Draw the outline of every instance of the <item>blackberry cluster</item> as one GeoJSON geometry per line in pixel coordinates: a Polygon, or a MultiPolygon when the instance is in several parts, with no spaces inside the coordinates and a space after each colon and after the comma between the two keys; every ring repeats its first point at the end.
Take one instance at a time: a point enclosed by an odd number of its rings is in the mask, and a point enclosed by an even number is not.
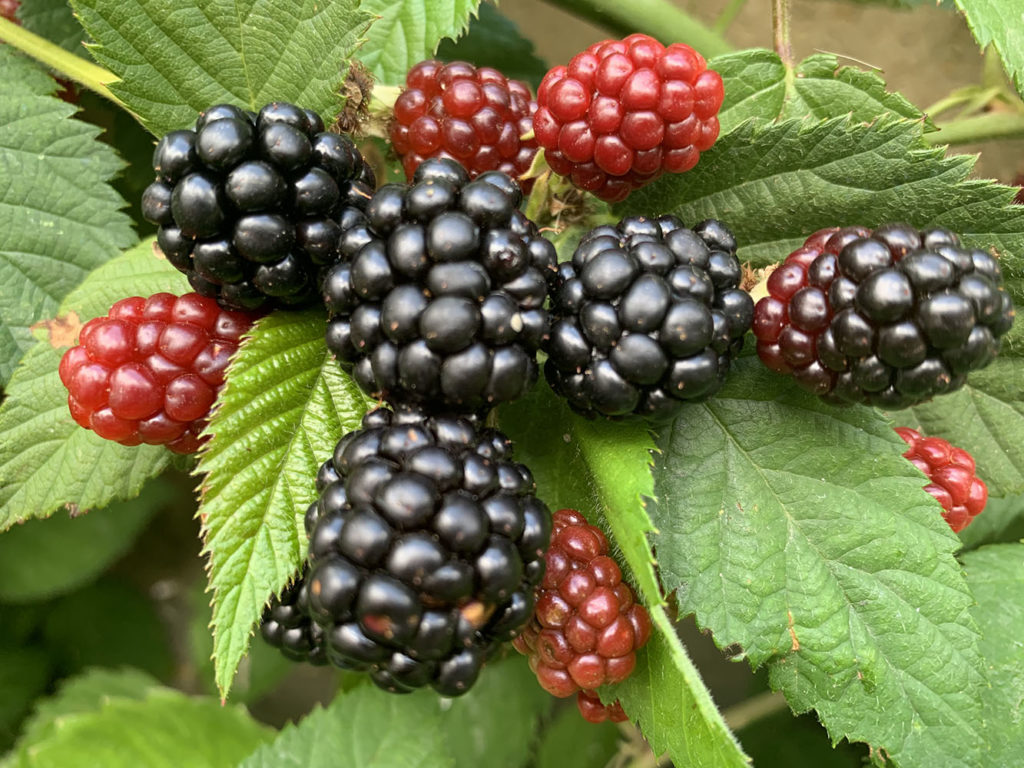
{"type": "Polygon", "coordinates": [[[617,201],[666,172],[682,173],[697,164],[701,152],[708,150],[719,136],[718,113],[725,95],[721,75],[707,68],[702,55],[681,42],[666,46],[648,36],[636,33],[622,40],[602,40],[574,57],[568,65],[552,68],[539,86],[534,125],[536,140],[545,150],[545,158],[553,171],[570,179],[574,185],[608,201],[617,201]]]}
{"type": "Polygon", "coordinates": [[[257,114],[222,103],[201,113],[193,129],[172,131],[161,138],[154,152],[153,167],[158,177],[144,192],[141,209],[146,219],[158,225],[158,242],[167,259],[187,276],[196,292],[215,298],[225,307],[237,309],[303,305],[316,299],[320,269],[338,260],[337,242],[353,211],[363,209],[375,185],[373,173],[349,137],[325,131],[323,121],[314,112],[278,101],[264,106],[257,114]]]}
{"type": "MultiPolygon", "coordinates": [[[[529,658],[529,663],[542,687],[554,696],[562,698],[578,693],[577,704],[584,717],[600,723],[600,701],[595,692],[599,686],[623,682],[635,668],[635,652],[647,642],[652,628],[647,610],[636,601],[632,588],[622,580],[619,565],[608,556],[608,543],[601,530],[591,524],[576,510],[563,509],[554,513],[551,544],[546,556],[546,570],[536,594],[536,610],[530,624],[514,642],[514,647],[529,658]]],[[[622,709],[611,707],[605,715],[619,718],[622,709]]]]}
{"type": "Polygon", "coordinates": [[[399,404],[460,413],[474,413],[522,396],[538,376],[535,355],[548,331],[546,275],[553,273],[556,257],[554,248],[517,208],[522,194],[516,183],[502,172],[487,172],[471,182],[465,169],[450,159],[431,159],[418,166],[412,185],[385,185],[374,194],[359,222],[343,233],[340,246],[343,260],[326,273],[322,296],[330,314],[326,344],[366,393],[399,404]]]}
{"type": "Polygon", "coordinates": [[[567,398],[572,408],[586,415],[621,416],[632,412],[658,419],[672,416],[684,402],[705,399],[719,389],[751,323],[754,305],[748,294],[738,288],[742,276],[734,237],[722,223],[709,219],[688,230],[675,216],[625,218],[616,226],[598,226],[583,238],[570,261],[559,265],[552,287],[552,320],[545,373],[554,391],[567,398]]]}
{"type": "Polygon", "coordinates": [[[322,628],[310,620],[308,608],[307,572],[303,571],[301,577],[286,588],[279,597],[274,598],[264,612],[260,627],[261,635],[268,644],[279,649],[287,659],[298,662],[307,662],[318,667],[328,664],[322,628]]]}
{"type": "Polygon", "coordinates": [[[122,445],[165,444],[176,453],[192,453],[199,449],[201,433],[224,378],[225,368],[257,315],[221,309],[213,299],[193,293],[178,297],[163,292],[147,297],[124,298],[113,305],[106,316],[90,320],[81,328],[79,343],[64,354],[59,367],[60,379],[69,392],[68,403],[71,415],[78,424],[122,445]]]}
{"type": "MultiPolygon", "coordinates": [[[[319,499],[306,515],[310,527],[309,572],[305,580],[306,611],[322,633],[323,652],[331,663],[343,669],[368,671],[377,686],[396,693],[428,685],[447,697],[462,694],[474,683],[482,665],[498,645],[515,637],[534,611],[534,589],[544,574],[544,555],[551,533],[550,512],[536,496],[530,471],[510,459],[511,441],[495,429],[478,429],[467,419],[379,409],[365,415],[361,429],[344,436],[318,475],[319,499]]],[[[295,647],[306,648],[296,631],[295,647]]]]}
{"type": "Polygon", "coordinates": [[[931,482],[924,489],[938,500],[944,510],[943,516],[954,532],[959,533],[985,508],[988,497],[987,485],[976,475],[975,461],[967,452],[938,437],[924,437],[912,428],[901,427],[894,429],[909,447],[903,455],[927,476],[931,482]]]}
{"type": "Polygon", "coordinates": [[[407,73],[406,86],[394,104],[394,118],[388,130],[392,146],[401,159],[407,179],[412,179],[417,168],[426,158],[447,157],[459,161],[473,177],[496,169],[516,178],[527,172],[537,151],[536,141],[521,138],[533,131],[532,114],[537,109],[528,86],[520,81],[509,79],[496,69],[471,65],[460,61],[446,63],[428,59],[416,65],[407,73]]]}
{"type": "Polygon", "coordinates": [[[1012,326],[1015,312],[996,259],[983,251],[963,248],[957,235],[940,228],[919,231],[903,224],[887,224],[873,231],[860,227],[820,230],[794,252],[767,279],[768,296],[757,302],[753,326],[760,358],[771,370],[792,375],[803,388],[834,401],[864,403],[892,409],[904,408],[962,387],[969,371],[986,367],[1000,350],[1000,339],[1012,326]]]}

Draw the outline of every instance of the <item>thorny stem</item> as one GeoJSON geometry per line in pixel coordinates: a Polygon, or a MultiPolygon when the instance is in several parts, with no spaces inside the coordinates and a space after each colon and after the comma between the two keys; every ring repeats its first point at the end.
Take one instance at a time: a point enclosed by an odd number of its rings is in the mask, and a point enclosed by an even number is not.
{"type": "Polygon", "coordinates": [[[108,99],[121,107],[127,108],[108,88],[108,84],[117,82],[118,78],[114,74],[103,68],[69,52],[60,47],[4,18],[0,17],[0,39],[54,70],[64,77],[77,83],[108,99]]]}
{"type": "Polygon", "coordinates": [[[772,19],[774,46],[777,53],[786,67],[791,68],[794,63],[790,33],[790,0],[772,0],[772,19]]]}

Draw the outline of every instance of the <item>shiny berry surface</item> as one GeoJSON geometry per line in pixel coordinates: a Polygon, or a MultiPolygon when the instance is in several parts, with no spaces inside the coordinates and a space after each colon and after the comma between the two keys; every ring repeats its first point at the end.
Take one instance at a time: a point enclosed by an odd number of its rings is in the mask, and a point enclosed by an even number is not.
{"type": "Polygon", "coordinates": [[[718,138],[719,126],[717,115],[725,95],[722,77],[708,68],[702,56],[683,42],[665,46],[647,35],[635,34],[624,39],[599,41],[574,57],[567,66],[555,66],[545,76],[539,88],[533,124],[537,142],[544,149],[547,162],[556,173],[568,177],[574,185],[608,201],[617,201],[666,172],[679,173],[691,169],[718,138]]]}
{"type": "Polygon", "coordinates": [[[925,437],[915,430],[905,427],[897,427],[895,431],[910,446],[903,455],[927,476],[931,482],[924,489],[938,500],[943,508],[943,517],[955,533],[962,531],[985,507],[988,497],[987,485],[976,474],[975,462],[967,452],[938,437],[925,437]]]}
{"type": "Polygon", "coordinates": [[[258,315],[221,309],[213,299],[192,293],[179,297],[161,292],[148,298],[136,297],[123,299],[112,306],[107,316],[88,321],[80,331],[79,344],[65,352],[58,373],[69,394],[69,410],[77,423],[103,437],[125,445],[164,444],[177,453],[193,453],[200,447],[200,433],[224,380],[225,370],[241,339],[258,315]]]}
{"type": "Polygon", "coordinates": [[[192,129],[171,131],[162,137],[155,147],[152,164],[157,179],[142,194],[143,217],[158,225],[158,243],[169,261],[188,277],[194,291],[216,299],[225,308],[243,310],[297,307],[314,303],[323,269],[339,260],[339,235],[352,218],[350,211],[362,211],[375,187],[374,175],[349,137],[324,131],[321,118],[289,103],[271,102],[256,115],[229,104],[214,105],[201,113],[192,129]]]}
{"type": "Polygon", "coordinates": [[[610,705],[603,704],[595,692],[581,691],[577,693],[577,707],[582,717],[589,722],[596,724],[608,721],[616,723],[624,722],[628,719],[618,700],[610,705]]]}
{"type": "Polygon", "coordinates": [[[741,272],[732,235],[720,222],[708,220],[689,230],[673,215],[656,218],[634,217],[624,219],[615,226],[603,225],[584,235],[570,262],[560,264],[551,284],[551,328],[545,351],[549,354],[544,373],[555,392],[566,398],[573,409],[588,416],[601,415],[616,418],[635,413],[662,421],[673,416],[685,401],[705,400],[721,387],[753,317],[753,301],[739,287],[741,272]]]}
{"type": "Polygon", "coordinates": [[[429,685],[445,696],[461,695],[472,686],[486,660],[528,622],[534,610],[534,589],[542,577],[552,528],[549,510],[535,495],[533,478],[526,467],[511,460],[511,441],[497,430],[479,429],[466,418],[445,416],[429,417],[418,411],[377,409],[365,415],[362,428],[344,436],[317,476],[319,499],[307,512],[310,572],[306,579],[309,615],[324,637],[326,658],[338,668],[367,672],[379,687],[397,693],[429,685]]]}
{"type": "MultiPolygon", "coordinates": [[[[509,79],[495,69],[488,67],[477,68],[464,62],[443,62],[428,60],[415,65],[408,73],[405,87],[396,100],[389,135],[393,147],[401,159],[408,180],[412,180],[415,171],[425,159],[443,157],[458,160],[475,177],[487,171],[501,171],[513,178],[519,177],[529,169],[537,149],[536,140],[521,138],[532,131],[532,113],[536,108],[529,87],[520,81],[509,79]]],[[[527,192],[530,184],[523,182],[527,192]]]]}
{"type": "Polygon", "coordinates": [[[536,608],[530,623],[514,642],[514,647],[526,656],[542,687],[556,697],[564,698],[582,691],[578,701],[581,713],[594,723],[610,717],[625,719],[620,707],[605,710],[594,692],[599,686],[621,682],[629,676],[636,664],[635,651],[644,646],[650,636],[651,624],[648,612],[637,600],[632,588],[623,581],[620,567],[608,554],[608,543],[601,529],[591,525],[577,510],[562,509],[554,513],[550,548],[547,553],[544,577],[536,591],[536,608]]]}
{"type": "Polygon", "coordinates": [[[889,409],[905,408],[962,387],[969,372],[988,366],[1000,350],[1000,338],[1010,330],[1016,314],[996,259],[984,251],[963,247],[957,235],[943,229],[919,230],[900,224],[887,224],[872,231],[862,227],[832,228],[815,233],[772,272],[767,281],[768,295],[757,302],[752,329],[758,340],[757,351],[764,365],[780,373],[793,376],[801,387],[834,402],[866,403],[889,409]]]}
{"type": "Polygon", "coordinates": [[[264,612],[260,624],[260,633],[268,644],[279,649],[284,656],[292,661],[309,663],[315,666],[322,666],[328,663],[322,629],[310,620],[309,616],[307,579],[309,570],[304,570],[300,577],[286,588],[280,596],[274,598],[264,612]]]}

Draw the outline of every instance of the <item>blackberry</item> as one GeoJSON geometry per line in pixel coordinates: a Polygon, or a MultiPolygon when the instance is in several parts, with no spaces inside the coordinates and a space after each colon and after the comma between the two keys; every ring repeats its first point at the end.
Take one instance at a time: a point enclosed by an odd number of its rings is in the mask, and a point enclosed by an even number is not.
{"type": "Polygon", "coordinates": [[[985,367],[999,353],[1000,338],[1010,330],[1014,317],[1013,303],[1003,284],[999,262],[985,251],[963,248],[957,235],[940,228],[919,231],[903,224],[887,224],[873,231],[860,227],[825,229],[814,234],[768,277],[768,295],[757,303],[753,327],[759,356],[768,368],[793,376],[801,387],[834,402],[866,403],[889,409],[904,408],[962,387],[969,372],[985,367]]]}
{"type": "Polygon", "coordinates": [[[517,210],[522,194],[514,181],[501,172],[487,172],[471,182],[463,166],[449,159],[429,159],[417,168],[412,186],[385,185],[372,196],[365,214],[341,236],[342,260],[325,277],[322,294],[330,316],[326,344],[366,393],[390,402],[465,413],[480,411],[522,396],[537,378],[535,354],[547,333],[546,274],[554,273],[555,248],[539,234],[536,226],[517,210]]]}
{"type": "Polygon", "coordinates": [[[143,216],[159,226],[157,242],[168,260],[187,276],[194,289],[231,309],[250,309],[305,305],[316,300],[322,269],[338,260],[338,239],[351,210],[363,210],[375,186],[374,174],[349,137],[325,131],[319,115],[290,104],[273,101],[256,114],[224,103],[202,111],[192,129],[172,131],[159,140],[152,159],[157,178],[142,194],[143,216]]]}
{"type": "Polygon", "coordinates": [[[738,288],[741,276],[734,237],[722,223],[710,219],[689,230],[673,215],[653,219],[633,217],[595,228],[583,237],[570,262],[560,264],[552,285],[552,321],[545,374],[554,391],[567,398],[571,408],[585,415],[621,416],[634,413],[660,419],[674,416],[683,401],[705,400],[720,388],[753,318],[753,303],[748,294],[738,288]]]}
{"type": "Polygon", "coordinates": [[[551,528],[550,511],[534,494],[533,478],[526,467],[510,460],[511,442],[497,430],[476,428],[468,419],[377,409],[365,415],[362,428],[343,437],[320,473],[321,493],[317,507],[306,518],[314,521],[309,548],[310,572],[307,581],[310,615],[323,631],[327,659],[342,669],[367,671],[377,686],[396,693],[428,685],[447,697],[463,694],[473,684],[483,663],[502,643],[515,637],[534,611],[533,589],[542,577],[551,528]]]}
{"type": "Polygon", "coordinates": [[[924,437],[912,428],[901,427],[894,429],[909,447],[903,455],[927,476],[930,482],[924,489],[939,501],[943,509],[943,517],[955,533],[959,533],[985,508],[988,497],[987,485],[976,474],[975,462],[967,452],[938,437],[924,437]]]}
{"type": "Polygon", "coordinates": [[[593,692],[581,691],[577,693],[577,707],[583,718],[589,722],[597,724],[609,720],[616,723],[624,722],[628,719],[618,700],[610,705],[603,704],[597,694],[593,692]]]}
{"type": "Polygon", "coordinates": [[[223,381],[228,362],[257,315],[220,309],[214,300],[194,293],[178,297],[163,292],[147,297],[125,298],[113,305],[106,316],[90,320],[81,328],[79,343],[64,354],[59,367],[60,379],[69,392],[68,406],[76,423],[122,445],[164,444],[177,453],[193,453],[200,447],[200,435],[223,381]]]}
{"type": "Polygon", "coordinates": [[[300,577],[283,591],[280,596],[273,599],[263,613],[259,631],[268,644],[279,649],[284,656],[292,661],[307,662],[316,666],[326,665],[328,661],[324,644],[323,630],[309,619],[307,578],[308,570],[304,569],[300,577]]]}
{"type": "Polygon", "coordinates": [[[568,65],[555,67],[546,74],[538,90],[534,127],[537,143],[545,149],[545,158],[553,171],[570,179],[574,185],[608,201],[617,201],[666,172],[678,173],[691,169],[716,140],[720,129],[717,114],[725,97],[722,77],[708,68],[702,56],[687,45],[678,42],[666,47],[649,36],[635,33],[623,40],[601,40],[573,58],[568,65]]]}
{"type": "MultiPolygon", "coordinates": [[[[619,565],[608,556],[608,542],[599,528],[591,525],[576,510],[562,509],[554,513],[551,545],[545,557],[546,569],[536,593],[536,610],[528,626],[514,642],[514,647],[526,656],[542,687],[556,697],[564,698],[582,691],[586,695],[578,698],[578,705],[584,717],[598,716],[595,706],[601,704],[594,691],[602,685],[623,682],[635,667],[635,651],[644,646],[650,636],[651,624],[647,610],[637,602],[632,588],[622,580],[619,565]]],[[[612,707],[608,713],[617,717],[621,710],[612,707]]]]}
{"type": "Polygon", "coordinates": [[[501,171],[514,178],[527,173],[537,150],[536,140],[520,138],[533,130],[532,115],[536,108],[529,87],[520,81],[508,79],[498,70],[488,67],[477,67],[462,61],[446,63],[429,59],[416,65],[407,74],[405,88],[397,98],[389,131],[392,146],[401,159],[407,178],[411,180],[416,169],[426,158],[445,157],[455,159],[464,165],[472,177],[491,170],[501,171]]]}

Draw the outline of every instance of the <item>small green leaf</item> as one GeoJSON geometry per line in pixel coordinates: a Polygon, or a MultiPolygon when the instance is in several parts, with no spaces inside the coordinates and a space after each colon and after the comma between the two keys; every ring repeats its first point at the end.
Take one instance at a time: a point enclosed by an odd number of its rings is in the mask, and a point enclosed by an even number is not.
{"type": "Polygon", "coordinates": [[[849,115],[852,122],[869,123],[884,115],[894,115],[916,120],[925,119],[921,112],[901,95],[886,91],[884,80],[875,73],[850,66],[840,66],[838,59],[832,54],[816,54],[806,59],[791,70],[786,67],[776,53],[763,49],[751,49],[716,57],[707,65],[721,74],[725,82],[725,100],[718,116],[723,136],[748,119],[776,120],[813,118],[819,120],[849,115]]]}
{"type": "Polygon", "coordinates": [[[789,120],[775,124],[747,122],[721,138],[687,174],[669,174],[631,195],[616,211],[620,213],[671,212],[690,224],[709,217],[721,219],[733,230],[740,245],[740,258],[759,266],[782,260],[816,230],[826,227],[857,224],[873,226],[892,221],[904,221],[917,226],[945,226],[964,236],[971,246],[999,250],[1004,271],[1011,276],[1021,275],[1024,252],[1024,206],[1011,205],[1016,189],[981,180],[968,179],[976,158],[964,155],[945,156],[944,148],[928,148],[922,143],[922,122],[881,117],[873,126],[854,124],[847,119],[833,119],[818,123],[789,120]]]}
{"type": "Polygon", "coordinates": [[[70,52],[85,56],[86,52],[83,43],[88,39],[83,29],[74,16],[68,0],[31,0],[27,2],[22,2],[17,11],[17,15],[26,29],[59,45],[70,52]]]}
{"type": "MultiPolygon", "coordinates": [[[[59,334],[71,327],[54,323],[49,337],[37,343],[27,354],[6,389],[6,399],[0,409],[0,531],[31,517],[46,517],[65,504],[79,511],[105,507],[111,500],[135,497],[147,479],[160,473],[168,465],[168,451],[161,446],[126,447],[103,439],[75,424],[67,409],[67,392],[57,374],[59,362],[70,340],[59,334]]],[[[113,302],[130,295],[147,296],[162,290],[178,294],[188,291],[187,280],[164,259],[155,258],[148,240],[91,272],[82,285],[67,296],[60,309],[63,318],[73,312],[76,320],[83,321],[106,313],[113,302]]]]}
{"type": "Polygon", "coordinates": [[[379,81],[387,85],[404,85],[406,73],[414,64],[433,56],[442,37],[456,38],[465,30],[473,13],[477,10],[480,0],[363,0],[360,10],[376,17],[367,34],[367,40],[357,56],[379,81]]]}
{"type": "Polygon", "coordinates": [[[986,663],[989,682],[983,693],[983,710],[986,751],[979,762],[972,764],[984,768],[1000,768],[1016,764],[1024,752],[1024,718],[1021,711],[1024,698],[1024,646],[1020,641],[1024,628],[1024,545],[1016,543],[988,546],[964,555],[968,581],[977,603],[973,613],[982,633],[981,650],[986,663]]]}
{"type": "Polygon", "coordinates": [[[982,677],[976,630],[969,616],[971,597],[953,553],[960,544],[941,517],[939,504],[923,490],[921,474],[901,456],[905,445],[876,410],[859,407],[833,408],[764,368],[752,355],[738,361],[728,385],[707,404],[687,407],[663,438],[655,475],[659,503],[655,509],[658,560],[667,589],[676,589],[681,613],[695,613],[700,626],[711,630],[719,646],[738,644],[755,667],[769,660],[772,686],[783,691],[796,712],[816,709],[834,740],[845,738],[883,748],[900,767],[927,766],[955,758],[970,766],[981,751],[979,694],[982,677]]]}
{"type": "Polygon", "coordinates": [[[478,67],[494,67],[503,73],[506,77],[526,82],[536,89],[549,67],[536,55],[533,42],[523,36],[518,26],[490,3],[480,3],[478,16],[471,19],[468,30],[456,40],[449,38],[443,39],[437,50],[437,57],[444,61],[464,60],[478,67]]]}
{"type": "Polygon", "coordinates": [[[552,723],[543,731],[537,753],[536,768],[606,768],[611,765],[621,740],[619,729],[612,722],[593,724],[584,720],[573,702],[561,708],[552,723]]]}
{"type": "Polygon", "coordinates": [[[1024,25],[1021,18],[1021,8],[1018,0],[955,0],[957,8],[963,12],[970,28],[979,45],[984,48],[991,44],[995,47],[1003,63],[1004,68],[1013,81],[1018,92],[1024,97],[1024,25]]]}
{"type": "Polygon", "coordinates": [[[276,313],[259,320],[228,370],[227,381],[207,431],[213,436],[203,452],[197,471],[204,475],[200,510],[213,600],[214,653],[217,685],[226,696],[236,669],[248,646],[253,629],[271,595],[280,591],[299,569],[306,548],[301,519],[308,505],[316,499],[314,481],[318,469],[343,434],[356,428],[369,403],[349,376],[344,374],[325,346],[323,311],[276,313]]]}
{"type": "Polygon", "coordinates": [[[229,768],[271,738],[274,732],[253,720],[244,709],[236,706],[223,706],[213,698],[191,698],[171,689],[159,688],[150,690],[143,699],[113,698],[103,701],[97,710],[59,717],[51,735],[23,753],[18,768],[138,768],[142,766],[149,768],[229,768]]]}
{"type": "Polygon", "coordinates": [[[108,183],[123,165],[112,148],[96,140],[101,129],[73,118],[75,108],[52,95],[57,85],[38,65],[4,45],[0,47],[0,166],[4,182],[0,187],[0,284],[5,285],[0,297],[0,387],[5,387],[19,359],[35,343],[29,326],[55,313],[62,298],[94,269],[135,241],[129,217],[121,210],[126,204],[108,183]]]}
{"type": "Polygon", "coordinates": [[[0,599],[9,602],[24,602],[57,596],[90,581],[125,553],[156,511],[174,491],[171,485],[158,479],[147,485],[141,496],[130,501],[117,502],[106,508],[75,517],[57,515],[48,520],[30,520],[0,535],[0,599]]]}
{"type": "Polygon", "coordinates": [[[356,0],[299,0],[283,3],[272,0],[73,0],[72,4],[95,45],[89,47],[97,61],[122,79],[110,88],[156,136],[189,125],[200,110],[222,101],[256,109],[273,100],[290,101],[319,112],[328,123],[342,106],[338,88],[348,68],[348,62],[371,18],[356,0]]]}
{"type": "Polygon", "coordinates": [[[342,765],[363,768],[456,768],[452,757],[446,748],[442,724],[442,701],[433,692],[422,690],[406,696],[395,696],[366,685],[361,685],[350,692],[337,696],[328,708],[315,710],[297,725],[286,726],[272,743],[263,746],[242,763],[238,768],[337,768],[342,765]]]}

